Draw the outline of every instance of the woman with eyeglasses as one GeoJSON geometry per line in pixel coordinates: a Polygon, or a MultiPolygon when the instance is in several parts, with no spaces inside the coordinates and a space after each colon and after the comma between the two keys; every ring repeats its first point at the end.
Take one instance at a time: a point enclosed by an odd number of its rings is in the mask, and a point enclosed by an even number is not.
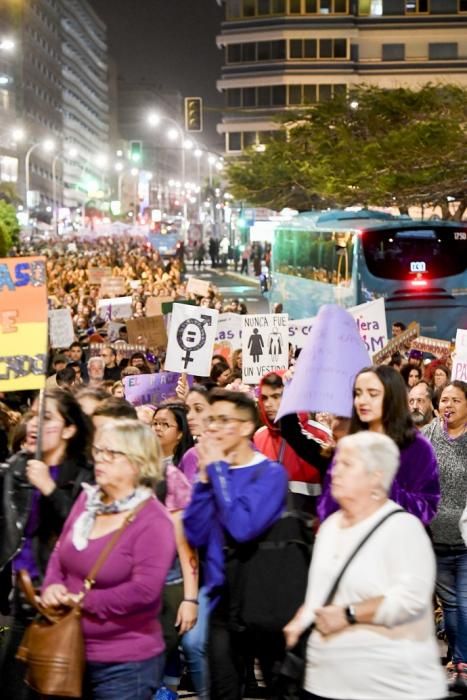
{"type": "MultiPolygon", "coordinates": [[[[42,459],[34,458],[39,437],[39,400],[35,401],[26,420],[26,432],[23,448],[8,461],[0,476],[0,570],[2,579],[0,608],[5,612],[8,607],[8,598],[15,572],[26,568],[35,586],[40,585],[52,550],[75,500],[78,496],[83,482],[92,480],[92,470],[88,457],[92,431],[92,425],[81,409],[77,401],[70,393],[60,389],[46,391],[41,439],[42,459]]],[[[1,664],[2,690],[6,696],[20,700],[29,697],[29,692],[23,680],[24,668],[15,658],[16,650],[26,627],[35,614],[15,585],[12,600],[13,623],[7,633],[1,664]]]]}
{"type": "Polygon", "coordinates": [[[191,498],[191,485],[179,467],[183,454],[194,444],[188,425],[186,407],[180,403],[167,403],[158,407],[154,415],[153,428],[159,440],[163,457],[163,480],[158,484],[157,495],[169,510],[175,527],[177,550],[177,557],[169,573],[164,590],[163,605],[161,616],[166,646],[167,663],[164,681],[169,688],[176,690],[179,682],[180,672],[178,655],[179,635],[183,635],[195,626],[198,615],[198,559],[196,551],[191,548],[185,538],[182,523],[182,515],[191,498]]]}
{"type": "Polygon", "coordinates": [[[82,700],[150,700],[159,686],[164,664],[164,640],[158,616],[161,608],[163,586],[175,553],[175,540],[173,526],[165,510],[154,496],[154,488],[161,475],[160,447],[149,427],[134,419],[120,419],[98,429],[93,446],[96,486],[87,485],[68,518],[50,561],[42,590],[42,602],[49,606],[80,604],[85,647],[86,667],[82,700]],[[112,536],[127,520],[132,516],[125,529],[106,558],[91,589],[83,594],[83,582],[112,536]]]}

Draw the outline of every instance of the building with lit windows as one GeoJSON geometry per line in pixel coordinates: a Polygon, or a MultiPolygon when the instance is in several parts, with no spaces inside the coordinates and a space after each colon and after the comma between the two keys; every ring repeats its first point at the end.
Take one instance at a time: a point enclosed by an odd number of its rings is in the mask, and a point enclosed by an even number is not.
{"type": "Polygon", "coordinates": [[[406,87],[416,89],[426,83],[447,82],[467,86],[467,0],[222,0],[225,7],[225,18],[216,43],[226,52],[221,77],[217,85],[225,97],[224,115],[217,131],[225,135],[226,153],[239,153],[248,146],[258,145],[278,135],[278,125],[274,120],[275,115],[347,92],[355,84],[366,84],[385,88],[406,87]]]}

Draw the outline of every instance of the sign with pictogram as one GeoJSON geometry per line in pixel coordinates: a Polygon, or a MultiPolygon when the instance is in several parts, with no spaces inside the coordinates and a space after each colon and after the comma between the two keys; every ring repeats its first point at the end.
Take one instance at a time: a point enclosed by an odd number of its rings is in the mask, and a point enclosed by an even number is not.
{"type": "Polygon", "coordinates": [[[211,360],[217,328],[218,311],[207,308],[175,303],[173,306],[166,360],[164,369],[175,372],[186,372],[192,375],[201,376],[209,376],[211,368],[211,360]]]}

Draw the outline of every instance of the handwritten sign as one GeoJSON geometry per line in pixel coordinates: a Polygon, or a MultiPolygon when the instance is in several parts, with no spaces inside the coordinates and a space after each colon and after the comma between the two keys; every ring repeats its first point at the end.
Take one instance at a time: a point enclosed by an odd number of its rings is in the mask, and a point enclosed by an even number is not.
{"type": "MultiPolygon", "coordinates": [[[[123,378],[123,382],[125,389],[125,397],[132,405],[137,406],[148,404],[158,405],[163,401],[176,396],[176,389],[180,374],[175,372],[162,371],[156,374],[131,375],[123,378]]],[[[189,384],[192,384],[192,377],[188,377],[189,384]]]]}
{"type": "Polygon", "coordinates": [[[210,291],[210,282],[196,278],[190,277],[188,280],[186,287],[186,292],[199,296],[204,297],[208,295],[210,291]]]}
{"type": "Polygon", "coordinates": [[[41,257],[0,258],[0,391],[34,390],[44,387],[45,383],[48,326],[48,312],[45,258],[41,257]]]}
{"type": "Polygon", "coordinates": [[[463,329],[457,329],[456,337],[455,350],[453,358],[453,362],[451,376],[451,381],[459,380],[467,383],[467,330],[463,329]]]}
{"type": "Polygon", "coordinates": [[[215,340],[214,352],[221,354],[226,358],[230,358],[234,350],[241,348],[242,326],[242,317],[238,314],[229,312],[218,315],[217,332],[215,340]]]}
{"type": "MultiPolygon", "coordinates": [[[[122,358],[130,358],[133,353],[138,352],[145,353],[146,347],[140,344],[128,344],[123,341],[117,341],[111,345],[122,358]]],[[[100,356],[104,347],[108,347],[110,343],[91,343],[89,347],[89,356],[91,357],[100,356]]]]}
{"type": "Polygon", "coordinates": [[[288,325],[288,336],[289,342],[293,345],[295,349],[302,349],[304,346],[311,331],[312,326],[315,319],[313,318],[305,318],[307,319],[289,320],[288,325]]]}
{"type": "Polygon", "coordinates": [[[353,400],[352,392],[355,376],[362,369],[371,364],[368,352],[361,338],[353,316],[347,311],[338,305],[324,305],[319,311],[305,345],[296,363],[293,379],[286,385],[277,417],[303,411],[322,411],[345,417],[351,417],[353,400]]]}
{"type": "Polygon", "coordinates": [[[385,303],[383,297],[373,301],[348,309],[349,313],[354,317],[361,337],[371,357],[377,352],[382,350],[388,342],[385,303]]]}
{"type": "Polygon", "coordinates": [[[247,384],[258,384],[263,376],[268,372],[286,369],[288,368],[288,314],[265,314],[261,315],[242,315],[242,372],[243,382],[247,384]]]}
{"type": "Polygon", "coordinates": [[[68,348],[73,342],[75,338],[70,308],[50,310],[48,315],[49,323],[49,330],[50,346],[53,348],[68,348]]]}
{"type": "Polygon", "coordinates": [[[411,341],[411,348],[419,350],[422,352],[431,354],[438,358],[446,357],[450,355],[452,346],[450,341],[421,336],[420,336],[411,341]]]}
{"type": "Polygon", "coordinates": [[[101,285],[103,278],[111,278],[112,271],[110,267],[89,267],[87,270],[88,280],[91,285],[101,285]]]}
{"type": "Polygon", "coordinates": [[[420,325],[417,323],[411,323],[407,329],[402,333],[388,342],[383,349],[373,355],[373,360],[374,364],[379,364],[396,352],[401,350],[412,341],[412,340],[420,335],[420,325]]]}
{"type": "Polygon", "coordinates": [[[172,314],[165,366],[167,370],[178,372],[186,372],[195,376],[209,376],[211,367],[211,360],[217,327],[218,311],[211,309],[183,304],[173,303],[172,314]]]}
{"type": "Polygon", "coordinates": [[[121,277],[103,277],[101,281],[100,294],[101,297],[107,296],[112,297],[118,297],[124,295],[126,292],[126,282],[125,278],[121,277]]]}
{"type": "Polygon", "coordinates": [[[145,344],[147,348],[167,347],[167,332],[163,316],[155,316],[150,318],[128,319],[127,324],[128,338],[130,343],[140,343],[145,344]]]}
{"type": "Polygon", "coordinates": [[[132,317],[132,299],[131,295],[126,297],[119,297],[104,299],[102,299],[98,302],[97,307],[98,315],[106,321],[118,319],[126,319],[132,317]]]}

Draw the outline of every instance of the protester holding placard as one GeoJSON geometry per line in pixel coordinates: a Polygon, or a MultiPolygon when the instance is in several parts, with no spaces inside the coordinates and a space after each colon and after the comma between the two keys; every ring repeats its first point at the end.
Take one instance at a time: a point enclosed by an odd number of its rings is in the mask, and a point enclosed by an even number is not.
{"type": "Polygon", "coordinates": [[[448,665],[448,677],[453,690],[467,693],[467,548],[462,538],[459,523],[466,504],[467,452],[467,382],[453,381],[442,389],[439,405],[439,416],[421,430],[433,446],[439,465],[442,497],[437,515],[431,524],[431,531],[438,565],[437,584],[436,591],[443,607],[445,627],[453,663],[448,665]]]}

